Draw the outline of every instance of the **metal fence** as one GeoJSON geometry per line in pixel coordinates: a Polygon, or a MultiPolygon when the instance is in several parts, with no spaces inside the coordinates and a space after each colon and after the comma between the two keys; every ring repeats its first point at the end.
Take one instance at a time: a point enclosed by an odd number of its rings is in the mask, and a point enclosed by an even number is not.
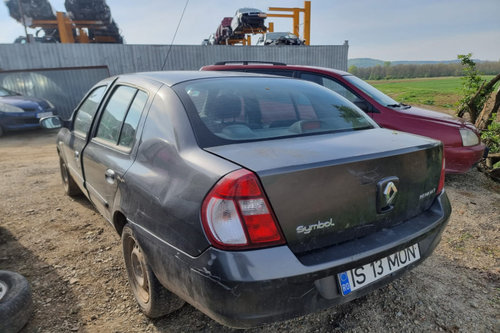
{"type": "MultiPolygon", "coordinates": [[[[0,70],[17,70],[70,67],[108,66],[111,75],[142,71],[154,71],[161,70],[169,49],[167,45],[129,45],[107,44],[36,44],[0,44],[0,70]]],[[[290,64],[313,65],[343,70],[347,70],[348,43],[342,45],[302,46],[223,46],[173,45],[164,67],[165,70],[197,70],[204,65],[227,60],[251,60],[283,62],[290,64]]]]}
{"type": "Polygon", "coordinates": [[[0,86],[27,96],[34,96],[48,100],[56,107],[58,114],[65,118],[69,118],[74,108],[85,94],[95,83],[104,78],[109,77],[109,72],[107,67],[98,67],[55,69],[19,71],[8,71],[0,72],[0,86]]]}
{"type": "Polygon", "coordinates": [[[303,46],[218,46],[177,45],[137,45],[101,44],[0,44],[0,84],[9,89],[31,96],[46,98],[58,107],[60,114],[68,118],[71,112],[86,91],[99,80],[107,76],[134,72],[166,70],[196,70],[205,65],[221,61],[236,60],[247,60],[283,62],[289,64],[310,65],[347,70],[348,46],[347,42],[341,45],[303,46]]]}

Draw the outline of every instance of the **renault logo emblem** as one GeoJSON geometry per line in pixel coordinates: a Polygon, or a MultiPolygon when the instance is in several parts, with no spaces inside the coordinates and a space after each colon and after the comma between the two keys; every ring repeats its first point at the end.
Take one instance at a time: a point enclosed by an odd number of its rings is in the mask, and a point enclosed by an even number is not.
{"type": "Polygon", "coordinates": [[[397,199],[398,194],[399,178],[395,176],[390,176],[392,177],[387,177],[381,180],[377,183],[377,197],[376,201],[377,211],[380,214],[385,214],[393,210],[395,206],[397,199]]]}
{"type": "Polygon", "coordinates": [[[391,181],[386,184],[386,185],[383,192],[385,198],[386,204],[387,205],[391,205],[396,197],[398,191],[396,185],[391,181]]]}

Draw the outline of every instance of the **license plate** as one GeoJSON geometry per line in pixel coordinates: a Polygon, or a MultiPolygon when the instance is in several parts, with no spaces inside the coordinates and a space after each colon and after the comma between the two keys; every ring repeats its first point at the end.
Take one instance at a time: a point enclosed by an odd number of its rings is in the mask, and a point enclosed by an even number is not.
{"type": "Polygon", "coordinates": [[[42,118],[51,116],[54,114],[51,112],[43,112],[36,114],[37,119],[38,118],[42,118]]]}
{"type": "Polygon", "coordinates": [[[342,295],[347,295],[353,291],[364,287],[369,284],[378,280],[420,259],[420,254],[418,244],[414,244],[414,245],[376,261],[338,274],[338,279],[342,295]]]}

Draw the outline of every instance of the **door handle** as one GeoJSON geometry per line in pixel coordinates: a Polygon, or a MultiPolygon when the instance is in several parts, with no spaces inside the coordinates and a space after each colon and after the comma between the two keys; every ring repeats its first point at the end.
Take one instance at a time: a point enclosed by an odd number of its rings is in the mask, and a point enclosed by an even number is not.
{"type": "Polygon", "coordinates": [[[79,153],[80,152],[76,151],[74,153],[74,157],[77,161],[79,158],[79,153]]]}
{"type": "Polygon", "coordinates": [[[110,184],[114,184],[115,182],[116,175],[115,171],[111,169],[107,169],[105,172],[105,177],[106,181],[110,184]]]}

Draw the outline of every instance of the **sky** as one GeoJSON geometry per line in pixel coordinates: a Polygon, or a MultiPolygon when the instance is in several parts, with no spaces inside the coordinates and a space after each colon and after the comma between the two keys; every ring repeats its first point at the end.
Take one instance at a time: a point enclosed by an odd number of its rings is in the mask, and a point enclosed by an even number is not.
{"type": "MultiPolygon", "coordinates": [[[[311,0],[311,45],[336,45],[343,44],[345,40],[349,41],[349,58],[374,58],[387,61],[406,60],[447,60],[456,59],[457,54],[473,53],[474,59],[500,61],[500,0],[311,0]]],[[[106,0],[127,44],[170,44],[181,15],[186,0],[106,0]]],[[[304,1],[264,0],[189,0],[184,17],[180,24],[174,44],[198,44],[216,30],[223,17],[232,16],[237,9],[243,7],[254,7],[266,12],[269,7],[303,7],[304,1]]],[[[10,17],[6,6],[0,2],[0,43],[12,43],[16,37],[25,34],[22,25],[10,17]]],[[[275,24],[275,31],[293,31],[292,19],[284,18],[267,18],[275,24]]],[[[64,0],[49,0],[55,10],[64,12],[64,0]]],[[[253,43],[257,42],[258,36],[252,36],[253,43]]]]}

